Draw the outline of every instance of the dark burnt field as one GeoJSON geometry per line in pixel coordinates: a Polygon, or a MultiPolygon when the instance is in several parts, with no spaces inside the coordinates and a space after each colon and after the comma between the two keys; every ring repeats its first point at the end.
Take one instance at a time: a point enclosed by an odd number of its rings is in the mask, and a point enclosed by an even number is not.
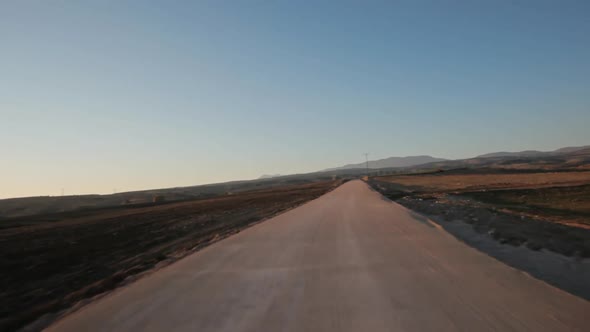
{"type": "Polygon", "coordinates": [[[2,220],[0,231],[0,281],[2,288],[0,295],[0,331],[16,330],[35,321],[42,327],[61,311],[68,309],[77,303],[118,287],[138,275],[160,265],[169,263],[262,220],[318,197],[339,185],[341,181],[337,180],[251,191],[180,203],[169,203],[145,207],[111,208],[102,210],[44,215],[2,220]]]}

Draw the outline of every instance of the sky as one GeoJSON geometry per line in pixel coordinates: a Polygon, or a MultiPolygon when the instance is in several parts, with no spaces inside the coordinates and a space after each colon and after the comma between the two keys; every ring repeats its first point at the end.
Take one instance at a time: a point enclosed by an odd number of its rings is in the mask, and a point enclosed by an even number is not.
{"type": "Polygon", "coordinates": [[[264,174],[288,174],[308,172],[363,161],[366,151],[371,159],[424,154],[446,158],[465,158],[496,151],[547,150],[590,143],[590,1],[248,1],[80,1],[0,1],[0,198],[42,195],[105,193],[200,184],[254,178],[264,174]]]}

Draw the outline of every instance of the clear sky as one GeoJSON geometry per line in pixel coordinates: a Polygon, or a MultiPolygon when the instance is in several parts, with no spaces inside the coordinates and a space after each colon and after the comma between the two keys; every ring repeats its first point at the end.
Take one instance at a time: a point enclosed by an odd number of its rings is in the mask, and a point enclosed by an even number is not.
{"type": "Polygon", "coordinates": [[[495,151],[533,149],[549,150],[565,146],[590,144],[590,1],[323,1],[243,1],[0,1],[0,198],[19,196],[67,194],[94,193],[189,185],[255,177],[270,173],[286,174],[313,171],[363,160],[362,152],[370,152],[371,159],[424,154],[457,159],[495,151]]]}

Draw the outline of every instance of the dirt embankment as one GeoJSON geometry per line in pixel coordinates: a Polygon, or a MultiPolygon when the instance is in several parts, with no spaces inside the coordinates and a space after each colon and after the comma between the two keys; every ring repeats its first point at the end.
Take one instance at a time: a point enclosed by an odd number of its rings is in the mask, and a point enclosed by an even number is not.
{"type": "Polygon", "coordinates": [[[242,193],[195,201],[140,208],[110,210],[74,217],[65,213],[62,218],[53,213],[46,223],[47,216],[40,215],[14,221],[4,220],[6,227],[0,229],[0,264],[2,289],[0,293],[0,331],[15,330],[36,320],[42,326],[50,321],[55,314],[79,302],[120,286],[135,276],[159,265],[171,262],[228,235],[232,234],[259,221],[316,198],[339,185],[341,181],[326,181],[311,184],[283,187],[242,193]]]}
{"type": "Polygon", "coordinates": [[[395,201],[432,219],[457,238],[499,260],[573,294],[590,300],[590,233],[590,229],[569,226],[544,220],[522,216],[487,207],[474,205],[470,200],[441,198],[426,199],[405,197],[395,201]]]}

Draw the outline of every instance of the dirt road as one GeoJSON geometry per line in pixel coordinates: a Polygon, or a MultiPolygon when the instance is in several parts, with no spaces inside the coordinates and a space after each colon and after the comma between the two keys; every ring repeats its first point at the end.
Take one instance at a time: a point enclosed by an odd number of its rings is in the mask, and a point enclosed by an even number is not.
{"type": "Polygon", "coordinates": [[[50,327],[51,331],[458,331],[588,331],[587,317],[590,313],[590,303],[547,285],[466,246],[427,220],[384,198],[360,181],[352,181],[320,198],[217,243],[131,285],[121,289],[69,316],[50,327]]]}

